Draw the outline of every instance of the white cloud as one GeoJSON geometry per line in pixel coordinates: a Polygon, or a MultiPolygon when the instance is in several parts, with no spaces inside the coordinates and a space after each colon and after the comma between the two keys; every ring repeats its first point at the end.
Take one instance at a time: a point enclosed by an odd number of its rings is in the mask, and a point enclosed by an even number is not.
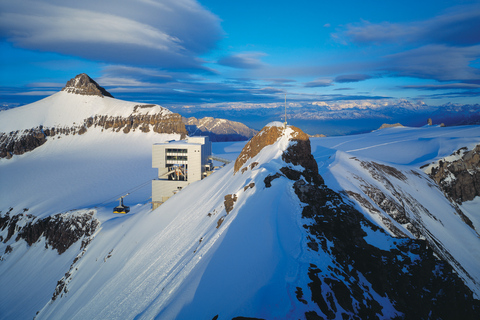
{"type": "Polygon", "coordinates": [[[309,82],[305,83],[304,86],[309,88],[320,87],[325,87],[332,86],[333,84],[331,79],[316,79],[316,80],[309,82]]]}
{"type": "MultiPolygon", "coordinates": [[[[480,5],[474,5],[472,6],[462,6],[454,8],[443,14],[426,20],[406,23],[394,23],[388,22],[376,23],[372,23],[365,21],[355,24],[349,24],[344,32],[339,34],[355,43],[374,43],[378,44],[385,43],[413,43],[422,45],[431,44],[441,44],[453,46],[468,46],[480,43],[480,34],[478,31],[480,28],[480,5]]],[[[339,33],[334,35],[338,37],[339,33]]]]}
{"type": "Polygon", "coordinates": [[[233,54],[229,56],[221,58],[218,62],[218,64],[235,68],[244,69],[256,69],[260,68],[265,65],[261,62],[261,57],[268,55],[261,52],[243,52],[241,53],[233,54]]]}
{"type": "Polygon", "coordinates": [[[218,17],[209,12],[194,0],[138,0],[122,1],[108,0],[59,1],[3,0],[0,4],[0,35],[20,47],[61,53],[96,60],[120,63],[139,63],[169,67],[199,67],[201,61],[195,57],[214,47],[222,35],[218,17]]]}
{"type": "Polygon", "coordinates": [[[422,47],[386,56],[386,62],[384,65],[385,70],[391,71],[400,76],[434,79],[441,81],[462,80],[474,80],[480,78],[480,70],[470,66],[470,62],[476,59],[480,54],[480,45],[469,47],[453,47],[442,45],[428,45],[422,47]]]}
{"type": "Polygon", "coordinates": [[[375,51],[383,57],[376,60],[376,65],[372,70],[376,72],[380,71],[387,75],[411,77],[444,81],[471,81],[480,79],[480,70],[472,63],[480,58],[480,8],[479,4],[465,6],[459,6],[451,8],[440,15],[425,20],[401,23],[384,22],[380,23],[371,23],[367,21],[347,25],[344,30],[331,35],[335,40],[346,45],[351,44],[369,46],[370,54],[375,55],[375,51]]]}

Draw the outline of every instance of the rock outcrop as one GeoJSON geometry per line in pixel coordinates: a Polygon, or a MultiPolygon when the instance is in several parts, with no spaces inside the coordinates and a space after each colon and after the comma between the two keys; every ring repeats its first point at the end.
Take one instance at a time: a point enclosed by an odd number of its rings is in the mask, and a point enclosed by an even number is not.
{"type": "MultiPolygon", "coordinates": [[[[318,184],[324,184],[323,178],[318,173],[318,166],[316,161],[311,153],[311,144],[308,135],[298,128],[292,126],[288,126],[293,132],[290,133],[290,139],[291,143],[282,155],[282,159],[287,163],[297,166],[298,165],[304,168],[302,174],[308,182],[314,182],[318,184]]],[[[282,172],[286,175],[286,172],[294,172],[295,170],[288,168],[282,168],[282,172]]]]}
{"type": "Polygon", "coordinates": [[[10,159],[14,155],[20,155],[26,152],[33,150],[38,147],[44,144],[47,140],[46,135],[43,131],[41,126],[27,130],[11,132],[12,133],[4,133],[0,132],[0,158],[5,158],[10,159]]]}
{"type": "Polygon", "coordinates": [[[113,98],[111,94],[98,84],[86,74],[82,73],[71,79],[67,82],[65,87],[61,90],[70,93],[84,95],[94,95],[102,97],[106,96],[113,98]]]}
{"type": "Polygon", "coordinates": [[[234,165],[234,173],[238,172],[242,167],[249,159],[254,157],[266,146],[274,144],[283,133],[283,128],[273,125],[271,126],[266,126],[245,145],[240,154],[237,158],[234,165]]]}
{"type": "Polygon", "coordinates": [[[254,136],[257,132],[257,131],[248,127],[242,123],[223,119],[218,119],[211,117],[206,117],[199,119],[193,117],[188,118],[183,118],[183,122],[188,132],[188,136],[208,136],[211,142],[236,141],[243,141],[248,140],[254,136]]]}
{"type": "Polygon", "coordinates": [[[467,151],[465,147],[456,151],[451,157],[456,160],[452,160],[444,159],[439,161],[438,164],[431,167],[430,176],[452,200],[460,204],[465,201],[473,200],[476,196],[480,196],[480,143],[473,150],[467,151]]]}
{"type": "Polygon", "coordinates": [[[379,130],[387,128],[398,127],[404,127],[403,125],[399,123],[391,124],[383,123],[385,124],[382,124],[379,128],[379,130]]]}
{"type": "Polygon", "coordinates": [[[0,231],[8,230],[6,236],[0,240],[7,244],[12,239],[16,241],[24,240],[30,246],[39,241],[42,236],[45,240],[45,248],[50,247],[55,250],[60,254],[64,253],[71,246],[79,240],[90,241],[86,239],[93,235],[100,223],[94,216],[94,212],[90,211],[79,214],[73,212],[53,215],[40,219],[33,215],[27,213],[25,208],[23,213],[15,214],[11,214],[13,208],[0,218],[0,231]]]}

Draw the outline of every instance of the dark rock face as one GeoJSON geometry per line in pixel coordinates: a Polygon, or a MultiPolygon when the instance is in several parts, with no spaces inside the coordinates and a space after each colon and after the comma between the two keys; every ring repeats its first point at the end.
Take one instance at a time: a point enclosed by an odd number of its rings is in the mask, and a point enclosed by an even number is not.
{"type": "Polygon", "coordinates": [[[14,155],[20,155],[32,150],[42,145],[47,141],[46,136],[42,129],[42,126],[22,131],[16,131],[9,134],[4,133],[0,132],[0,158],[5,158],[10,159],[14,155]]]}
{"type": "Polygon", "coordinates": [[[67,82],[65,87],[61,90],[70,93],[84,95],[94,95],[102,97],[106,96],[113,98],[111,94],[102,87],[100,86],[92,79],[86,74],[82,73],[71,79],[67,82]]]}
{"type": "Polygon", "coordinates": [[[465,149],[461,149],[455,152],[454,155],[460,155],[464,152],[460,159],[453,161],[440,161],[438,165],[432,169],[430,176],[452,200],[460,204],[465,201],[473,200],[476,196],[480,196],[480,145],[477,145],[473,150],[467,151],[465,149]]]}
{"type": "MultiPolygon", "coordinates": [[[[291,139],[292,142],[285,152],[282,154],[282,158],[286,163],[290,163],[295,166],[300,165],[305,169],[302,174],[308,182],[314,182],[318,184],[323,184],[324,182],[322,177],[318,173],[318,166],[315,159],[311,153],[311,148],[310,141],[308,135],[299,129],[293,126],[289,126],[293,131],[291,139]]],[[[285,169],[282,171],[293,171],[285,169]]]]}
{"type": "MultiPolygon", "coordinates": [[[[281,174],[277,172],[277,173],[273,175],[269,175],[264,179],[264,183],[266,188],[270,188],[272,185],[272,181],[281,177],[283,175],[281,174]]],[[[297,175],[299,176],[302,174],[297,175]]]]}
{"type": "Polygon", "coordinates": [[[117,132],[122,131],[125,133],[129,133],[131,131],[139,130],[143,132],[150,132],[150,130],[157,133],[177,133],[181,134],[183,139],[186,136],[187,132],[181,120],[181,115],[172,113],[165,115],[159,114],[147,115],[133,114],[127,117],[95,116],[96,117],[86,119],[83,127],[88,128],[92,126],[96,127],[100,127],[104,129],[110,129],[117,132]]]}
{"type": "MultiPolygon", "coordinates": [[[[402,225],[406,225],[407,230],[411,232],[418,239],[422,234],[418,228],[423,228],[416,219],[410,219],[409,212],[411,212],[417,216],[421,216],[420,210],[428,215],[431,215],[419,202],[410,195],[404,193],[400,190],[397,190],[390,180],[395,178],[402,181],[407,181],[406,175],[396,168],[379,163],[362,161],[355,159],[360,162],[361,166],[367,170],[373,178],[381,183],[390,192],[392,196],[383,193],[379,188],[364,181],[362,182],[361,189],[371,200],[393,220],[392,221],[383,215],[380,215],[383,222],[397,237],[407,237],[404,233],[397,228],[393,222],[395,221],[402,225]]],[[[358,200],[362,196],[350,192],[350,195],[362,203],[369,201],[358,200]]]]}
{"type": "Polygon", "coordinates": [[[228,214],[233,210],[234,204],[237,200],[237,195],[235,194],[229,194],[224,197],[224,204],[227,215],[228,214]]]}
{"type": "Polygon", "coordinates": [[[80,215],[59,214],[40,219],[32,215],[22,213],[12,216],[8,213],[4,216],[0,217],[0,230],[8,229],[8,234],[4,241],[6,243],[16,234],[15,242],[24,239],[29,246],[35,243],[43,236],[46,241],[46,247],[50,246],[51,248],[56,250],[60,255],[72,245],[82,238],[92,236],[99,224],[99,221],[93,217],[94,212],[90,212],[80,215]]]}

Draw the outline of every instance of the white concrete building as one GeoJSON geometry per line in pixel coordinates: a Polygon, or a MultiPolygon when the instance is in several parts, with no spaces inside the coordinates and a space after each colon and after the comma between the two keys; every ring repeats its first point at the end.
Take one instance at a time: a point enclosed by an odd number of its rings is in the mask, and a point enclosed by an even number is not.
{"type": "Polygon", "coordinates": [[[152,181],[152,208],[155,209],[174,194],[192,182],[203,179],[213,167],[210,158],[212,150],[209,138],[203,137],[188,137],[187,140],[176,141],[172,141],[165,143],[154,144],[152,148],[152,168],[158,168],[158,178],[152,181]]]}

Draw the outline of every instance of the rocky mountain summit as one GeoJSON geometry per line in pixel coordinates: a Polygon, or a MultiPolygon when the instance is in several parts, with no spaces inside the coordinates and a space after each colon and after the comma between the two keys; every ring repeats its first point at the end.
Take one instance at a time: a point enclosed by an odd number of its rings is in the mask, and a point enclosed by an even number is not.
{"type": "Polygon", "coordinates": [[[82,73],[71,79],[67,82],[65,87],[61,90],[70,93],[84,95],[93,95],[102,97],[106,96],[109,97],[114,98],[112,95],[92,79],[86,74],[82,73]]]}

